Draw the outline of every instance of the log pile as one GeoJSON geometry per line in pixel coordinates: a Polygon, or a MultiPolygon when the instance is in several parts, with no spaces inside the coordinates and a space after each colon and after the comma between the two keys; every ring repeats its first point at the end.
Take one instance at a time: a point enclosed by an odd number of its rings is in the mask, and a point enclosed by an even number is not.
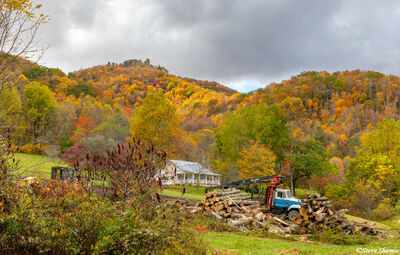
{"type": "Polygon", "coordinates": [[[378,232],[371,223],[351,221],[344,216],[349,211],[346,209],[336,211],[332,208],[332,204],[327,197],[322,197],[318,194],[308,195],[306,199],[302,201],[303,204],[299,211],[299,215],[294,218],[294,222],[288,221],[286,214],[278,215],[273,214],[265,207],[260,205],[258,201],[253,201],[248,194],[242,193],[237,189],[228,189],[224,190],[220,190],[207,193],[201,201],[196,203],[196,207],[191,210],[192,213],[202,213],[211,217],[217,220],[225,222],[231,226],[239,229],[243,231],[247,231],[249,227],[261,229],[265,229],[269,232],[279,234],[296,234],[305,233],[307,229],[317,231],[328,228],[340,230],[347,234],[353,234],[360,231],[367,234],[374,235],[378,234],[378,232]]]}
{"type": "Polygon", "coordinates": [[[302,227],[316,231],[328,228],[340,230],[347,234],[353,234],[360,231],[369,234],[374,235],[379,234],[372,224],[351,221],[344,215],[349,211],[346,209],[336,211],[332,208],[332,204],[327,197],[322,197],[318,194],[309,195],[307,194],[306,198],[302,202],[303,204],[299,211],[299,215],[293,221],[298,225],[302,227]]]}
{"type": "Polygon", "coordinates": [[[220,216],[224,218],[234,218],[238,216],[241,212],[245,212],[251,209],[259,207],[259,202],[251,200],[250,196],[244,193],[240,193],[240,190],[236,189],[226,189],[212,192],[208,192],[202,200],[198,203],[196,203],[196,207],[200,207],[207,213],[211,213],[213,212],[220,216]]]}
{"type": "Polygon", "coordinates": [[[251,227],[259,229],[265,227],[269,233],[270,232],[280,234],[296,233],[299,228],[296,224],[285,222],[285,215],[271,215],[265,207],[260,207],[259,201],[253,201],[248,194],[240,193],[240,190],[236,189],[227,189],[207,193],[203,199],[198,203],[196,205],[197,209],[191,211],[194,213],[201,212],[217,220],[226,222],[230,226],[238,228],[243,231],[247,231],[247,228],[251,227]]]}

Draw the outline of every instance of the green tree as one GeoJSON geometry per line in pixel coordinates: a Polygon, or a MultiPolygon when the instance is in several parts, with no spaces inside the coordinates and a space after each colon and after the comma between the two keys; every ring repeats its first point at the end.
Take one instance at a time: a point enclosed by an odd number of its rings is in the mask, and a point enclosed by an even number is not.
{"type": "Polygon", "coordinates": [[[130,131],[133,137],[144,141],[155,146],[160,149],[170,153],[175,154],[177,150],[178,141],[184,132],[181,128],[181,121],[172,104],[159,92],[149,92],[143,101],[142,105],[136,109],[134,114],[130,121],[131,126],[130,131]]]}
{"type": "Polygon", "coordinates": [[[35,142],[40,134],[41,135],[49,126],[57,105],[56,101],[53,98],[51,91],[48,87],[37,82],[32,82],[27,84],[24,90],[25,109],[25,113],[26,117],[29,122],[30,126],[35,142]]]}
{"type": "Polygon", "coordinates": [[[89,95],[93,97],[97,96],[96,95],[96,92],[94,91],[92,86],[89,84],[83,83],[85,82],[79,81],[78,84],[71,89],[71,94],[78,98],[79,98],[81,94],[85,95],[89,95]]]}
{"type": "Polygon", "coordinates": [[[269,106],[265,104],[251,105],[247,107],[241,107],[226,117],[223,127],[216,133],[216,151],[218,158],[214,163],[223,175],[229,179],[233,179],[237,177],[239,170],[236,160],[240,158],[240,152],[251,143],[249,141],[254,141],[260,144],[268,146],[272,150],[276,156],[276,163],[280,164],[284,159],[287,146],[289,133],[285,121],[282,116],[278,105],[269,106]]]}
{"type": "Polygon", "coordinates": [[[3,90],[0,94],[0,133],[6,130],[10,130],[14,138],[23,132],[24,126],[22,122],[22,114],[23,112],[21,100],[16,88],[8,87],[3,90]]]}
{"type": "Polygon", "coordinates": [[[295,194],[295,190],[297,182],[302,178],[309,179],[313,177],[321,177],[325,174],[330,172],[333,170],[332,166],[329,162],[329,156],[326,152],[325,149],[321,143],[311,138],[306,139],[308,140],[296,142],[296,146],[294,148],[294,152],[290,156],[291,168],[293,175],[293,194],[295,194]]]}
{"type": "Polygon", "coordinates": [[[115,113],[111,114],[108,118],[97,127],[93,130],[94,133],[103,135],[105,137],[110,138],[118,142],[119,143],[124,143],[126,139],[126,138],[130,136],[129,125],[129,121],[125,114],[121,111],[118,108],[115,113]]]}

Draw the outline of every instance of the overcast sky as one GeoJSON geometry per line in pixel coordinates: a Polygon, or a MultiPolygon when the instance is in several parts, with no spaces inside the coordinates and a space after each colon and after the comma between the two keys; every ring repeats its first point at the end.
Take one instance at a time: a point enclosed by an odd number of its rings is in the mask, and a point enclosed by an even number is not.
{"type": "Polygon", "coordinates": [[[128,59],[150,59],[153,64],[159,64],[167,68],[171,73],[186,77],[216,81],[243,92],[263,87],[271,82],[279,82],[303,71],[312,70],[324,70],[333,71],[351,69],[371,70],[400,75],[400,1],[334,0],[245,0],[52,0],[43,2],[45,12],[51,16],[51,21],[42,27],[40,38],[51,46],[40,63],[47,66],[58,67],[67,72],[110,62],[121,62],[128,59]]]}

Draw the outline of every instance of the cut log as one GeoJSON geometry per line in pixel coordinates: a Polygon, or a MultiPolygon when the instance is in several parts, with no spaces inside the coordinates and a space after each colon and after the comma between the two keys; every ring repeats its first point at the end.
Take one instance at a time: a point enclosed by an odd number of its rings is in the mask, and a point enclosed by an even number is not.
{"type": "Polygon", "coordinates": [[[256,202],[258,203],[253,204],[248,206],[250,209],[259,209],[260,205],[258,201],[256,202]]]}
{"type": "Polygon", "coordinates": [[[272,219],[277,222],[281,224],[286,227],[289,226],[289,223],[286,222],[276,217],[273,217],[272,219]]]}
{"type": "Polygon", "coordinates": [[[320,213],[324,212],[325,208],[326,207],[321,207],[320,210],[319,208],[317,212],[316,210],[316,214],[320,214],[320,213]]]}
{"type": "Polygon", "coordinates": [[[341,216],[347,213],[348,213],[348,209],[342,209],[336,212],[337,215],[341,215],[341,216]]]}
{"type": "Polygon", "coordinates": [[[293,221],[298,225],[301,225],[303,223],[303,219],[302,218],[298,218],[293,221]]]}
{"type": "Polygon", "coordinates": [[[203,208],[197,207],[196,208],[191,210],[190,213],[195,214],[195,213],[199,213],[202,209],[203,208]]]}
{"type": "Polygon", "coordinates": [[[300,215],[303,216],[307,215],[307,212],[305,207],[301,207],[299,210],[300,215]]]}
{"type": "Polygon", "coordinates": [[[240,207],[241,211],[242,211],[246,213],[250,213],[250,209],[245,206],[242,206],[240,207]]]}
{"type": "Polygon", "coordinates": [[[239,194],[240,192],[240,190],[229,190],[225,191],[219,191],[216,193],[218,197],[219,196],[223,196],[235,194],[239,194]]]}
{"type": "Polygon", "coordinates": [[[253,218],[258,221],[262,221],[263,217],[263,213],[259,212],[261,213],[256,213],[253,218]]]}
{"type": "Polygon", "coordinates": [[[242,194],[234,194],[223,196],[218,197],[224,200],[232,199],[234,200],[238,200],[249,199],[252,197],[248,196],[250,195],[244,194],[240,193],[242,194]]]}
{"type": "Polygon", "coordinates": [[[253,216],[251,214],[243,213],[236,213],[232,212],[231,215],[232,218],[242,218],[249,217],[253,216]]]}
{"type": "Polygon", "coordinates": [[[259,204],[259,202],[257,201],[245,200],[242,200],[238,201],[234,201],[238,204],[249,205],[259,204]]]}
{"type": "Polygon", "coordinates": [[[217,220],[222,220],[223,218],[223,217],[214,212],[212,212],[211,211],[210,216],[217,220]]]}
{"type": "Polygon", "coordinates": [[[234,226],[245,225],[250,224],[253,220],[253,218],[251,217],[244,217],[246,218],[242,218],[235,220],[229,220],[228,223],[229,225],[234,226]]]}
{"type": "Polygon", "coordinates": [[[270,225],[267,232],[281,235],[285,233],[285,230],[278,226],[270,225]]]}
{"type": "Polygon", "coordinates": [[[325,219],[327,215],[326,213],[318,213],[315,217],[316,221],[319,222],[323,221],[325,219]]]}
{"type": "Polygon", "coordinates": [[[265,222],[259,221],[257,220],[252,221],[255,223],[257,227],[262,228],[263,228],[268,224],[265,222]]]}

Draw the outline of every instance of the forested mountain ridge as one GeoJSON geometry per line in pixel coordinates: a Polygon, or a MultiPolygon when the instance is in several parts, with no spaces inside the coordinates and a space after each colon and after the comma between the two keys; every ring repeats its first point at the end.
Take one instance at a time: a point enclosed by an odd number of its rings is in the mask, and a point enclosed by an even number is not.
{"type": "MultiPolygon", "coordinates": [[[[0,99],[0,116],[1,126],[10,127],[15,150],[31,153],[58,155],[64,160],[72,164],[84,160],[86,154],[103,153],[132,137],[138,138],[167,152],[170,158],[196,161],[224,175],[226,180],[278,173],[293,175],[293,185],[297,187],[311,185],[322,192],[332,191],[329,195],[339,194],[348,201],[359,201],[347,196],[358,194],[351,189],[358,183],[373,195],[373,190],[387,190],[385,186],[398,187],[394,184],[372,182],[375,176],[398,176],[400,183],[400,157],[397,152],[400,147],[400,130],[399,113],[400,77],[375,72],[355,70],[331,73],[324,71],[308,71],[249,93],[238,93],[218,83],[179,77],[168,73],[165,68],[151,65],[148,61],[132,60],[122,63],[97,66],[66,74],[59,69],[40,66],[21,60],[22,74],[18,74],[18,70],[10,70],[11,76],[15,77],[15,87],[2,92],[0,99]]],[[[379,194],[395,203],[396,198],[383,192],[379,194]]],[[[397,177],[386,179],[397,183],[397,177]]]]}
{"type": "Polygon", "coordinates": [[[359,138],[364,132],[373,130],[378,122],[386,118],[399,119],[400,107],[399,101],[400,89],[400,77],[369,71],[352,70],[352,71],[337,72],[330,74],[326,72],[304,72],[299,75],[278,84],[272,84],[261,90],[256,91],[253,96],[255,102],[265,101],[279,103],[290,98],[300,98],[305,111],[301,117],[305,124],[302,128],[307,135],[314,132],[306,127],[320,126],[329,143],[327,149],[334,156],[344,157],[348,155],[353,156],[355,147],[359,146],[359,138]]]}
{"type": "MultiPolygon", "coordinates": [[[[59,143],[61,137],[70,141],[68,144],[75,144],[81,139],[93,133],[112,115],[119,111],[124,113],[125,129],[129,129],[129,120],[137,107],[141,106],[143,100],[149,91],[159,91],[174,105],[182,124],[182,129],[185,133],[179,143],[182,149],[175,155],[186,159],[204,161],[211,165],[215,135],[220,128],[226,115],[239,107],[264,103],[270,105],[277,103],[289,111],[285,118],[288,122],[296,120],[297,124],[295,130],[297,136],[302,139],[313,137],[320,140],[329,154],[342,160],[345,156],[354,157],[362,134],[375,128],[378,121],[387,118],[399,119],[399,105],[398,101],[400,77],[369,71],[358,70],[330,73],[323,71],[319,72],[311,71],[302,73],[280,83],[269,84],[264,88],[246,94],[240,93],[214,82],[196,80],[188,78],[181,78],[171,74],[163,67],[151,65],[149,61],[129,60],[120,64],[110,63],[76,71],[66,75],[61,70],[34,65],[27,70],[18,78],[20,94],[23,103],[23,85],[36,81],[49,87],[58,105],[57,110],[59,117],[48,120],[61,123],[41,127],[42,142],[50,144],[59,143]],[[197,157],[202,154],[202,160],[197,157]]],[[[33,142],[33,138],[25,137],[16,141],[18,145],[33,142]]],[[[32,127],[28,120],[24,127],[28,132],[32,127]]],[[[129,136],[129,132],[125,130],[123,136],[129,136]]],[[[21,115],[27,115],[23,111],[21,106],[21,115]]]]}

